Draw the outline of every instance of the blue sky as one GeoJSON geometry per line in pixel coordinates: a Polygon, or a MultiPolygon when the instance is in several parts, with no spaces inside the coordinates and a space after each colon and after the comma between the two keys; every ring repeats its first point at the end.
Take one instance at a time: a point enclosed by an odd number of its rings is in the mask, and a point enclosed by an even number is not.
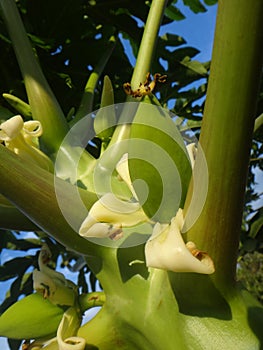
{"type": "MultiPolygon", "coordinates": [[[[203,62],[207,61],[211,59],[212,47],[214,32],[217,6],[208,7],[208,11],[204,13],[195,14],[190,11],[187,7],[183,6],[182,1],[183,0],[179,0],[177,5],[181,10],[186,17],[184,20],[162,27],[161,34],[168,32],[182,36],[186,41],[188,45],[198,48],[201,52],[194,58],[203,62]]],[[[2,302],[7,288],[7,283],[0,283],[0,303],[2,302]]],[[[6,339],[0,337],[0,349],[5,350],[9,349],[7,344],[6,339]]],[[[0,263],[2,263],[11,257],[7,252],[3,252],[0,257],[0,263]]]]}
{"type": "MultiPolygon", "coordinates": [[[[185,40],[187,46],[192,46],[199,49],[200,53],[194,58],[203,62],[207,61],[211,59],[215,25],[217,8],[217,5],[207,7],[207,12],[203,13],[194,14],[189,8],[183,5],[183,0],[178,0],[177,6],[186,17],[184,20],[174,22],[161,27],[160,34],[162,35],[169,32],[169,33],[176,34],[182,36],[185,40]]],[[[126,45],[126,51],[130,57],[130,61],[134,64],[135,60],[133,56],[131,48],[126,45]]],[[[128,40],[123,40],[126,41],[128,44],[128,40]]]]}
{"type": "Polygon", "coordinates": [[[186,6],[182,5],[182,1],[179,0],[177,5],[180,9],[183,14],[185,15],[186,19],[179,21],[173,23],[162,27],[161,34],[163,34],[166,32],[171,32],[175,34],[181,35],[186,41],[188,46],[192,46],[199,49],[201,52],[194,58],[203,62],[207,61],[211,59],[212,49],[214,34],[215,24],[216,18],[217,6],[213,6],[207,7],[207,12],[203,13],[195,14],[186,6]]]}

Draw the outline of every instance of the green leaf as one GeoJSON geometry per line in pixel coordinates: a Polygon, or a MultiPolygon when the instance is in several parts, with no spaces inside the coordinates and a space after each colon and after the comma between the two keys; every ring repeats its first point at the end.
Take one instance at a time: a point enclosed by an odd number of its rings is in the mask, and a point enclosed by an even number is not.
{"type": "Polygon", "coordinates": [[[203,5],[199,0],[183,0],[184,4],[190,8],[194,13],[206,12],[207,11],[205,7],[203,5]]]}
{"type": "MultiPolygon", "coordinates": [[[[184,47],[175,50],[169,53],[175,58],[177,62],[178,61],[181,61],[185,59],[185,57],[189,57],[191,58],[200,53],[201,52],[197,49],[192,47],[184,47]]],[[[168,56],[167,58],[169,59],[170,57],[168,56]]],[[[164,55],[163,58],[166,58],[164,55]]]]}
{"type": "Polygon", "coordinates": [[[263,225],[263,215],[262,215],[257,218],[259,219],[257,219],[252,223],[250,228],[249,237],[254,238],[256,238],[257,235],[261,229],[263,225]]]}
{"type": "Polygon", "coordinates": [[[1,266],[0,267],[0,281],[15,277],[15,276],[23,274],[31,264],[33,260],[29,257],[18,257],[8,261],[1,266]]]}
{"type": "Polygon", "coordinates": [[[205,75],[207,74],[207,70],[206,69],[202,63],[196,60],[190,60],[190,58],[189,57],[185,57],[181,62],[181,64],[195,72],[201,75],[205,75]]]}
{"type": "Polygon", "coordinates": [[[49,50],[52,49],[52,45],[48,41],[44,40],[38,36],[34,35],[30,33],[27,33],[28,36],[33,43],[34,45],[38,46],[43,49],[45,50],[49,50]]]}
{"type": "Polygon", "coordinates": [[[32,118],[32,115],[30,106],[26,103],[17,97],[13,95],[6,93],[4,93],[3,96],[8,103],[15,109],[24,117],[27,119],[32,118]]]}
{"type": "Polygon", "coordinates": [[[165,33],[164,35],[159,38],[159,40],[158,44],[160,45],[160,44],[166,47],[169,46],[177,46],[182,45],[186,43],[184,39],[180,36],[173,34],[169,33],[165,33]]]}
{"type": "Polygon", "coordinates": [[[182,131],[180,132],[192,129],[199,128],[202,126],[202,120],[188,120],[186,124],[182,125],[179,126],[179,130],[182,131]]]}
{"type": "Polygon", "coordinates": [[[165,11],[165,15],[169,18],[173,20],[178,21],[185,19],[185,17],[178,8],[172,5],[171,5],[167,7],[165,11]]]}
{"type": "Polygon", "coordinates": [[[54,305],[37,293],[36,294],[32,294],[20,300],[14,304],[3,313],[0,318],[0,336],[16,339],[27,339],[43,337],[49,335],[55,334],[64,312],[60,307],[54,305]]]}
{"type": "Polygon", "coordinates": [[[205,4],[210,6],[213,5],[217,4],[218,0],[204,0],[204,2],[205,4]]]}
{"type": "Polygon", "coordinates": [[[146,214],[155,221],[164,222],[170,222],[171,218],[175,215],[179,207],[183,207],[191,175],[191,167],[182,136],[168,114],[167,111],[159,107],[145,103],[140,103],[133,123],[131,129],[131,137],[129,153],[129,168],[134,187],[139,200],[146,214]]]}

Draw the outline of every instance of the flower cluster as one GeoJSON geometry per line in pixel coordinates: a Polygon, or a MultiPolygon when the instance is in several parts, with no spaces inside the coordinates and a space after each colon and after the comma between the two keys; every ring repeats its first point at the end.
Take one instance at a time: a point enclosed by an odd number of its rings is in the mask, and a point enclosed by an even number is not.
{"type": "MultiPolygon", "coordinates": [[[[144,222],[148,222],[153,225],[153,229],[152,234],[145,246],[146,266],[177,272],[193,272],[205,274],[210,274],[214,272],[214,265],[212,260],[208,254],[197,249],[193,242],[189,242],[185,243],[181,234],[184,223],[183,209],[179,209],[175,217],[168,224],[162,224],[158,222],[154,223],[147,217],[142,208],[134,191],[129,173],[128,164],[128,156],[126,153],[117,164],[116,169],[122,181],[125,181],[133,196],[128,200],[119,199],[112,193],[107,193],[100,198],[92,207],[87,217],[83,222],[79,230],[79,234],[85,238],[94,237],[108,237],[115,240],[123,237],[123,228],[134,226],[144,222]]],[[[193,144],[186,146],[192,166],[194,163],[196,150],[195,146],[193,144]]]]}
{"type": "Polygon", "coordinates": [[[63,274],[51,269],[47,265],[51,258],[51,253],[47,245],[45,243],[40,252],[38,260],[39,270],[35,269],[33,272],[33,286],[35,290],[43,295],[43,297],[49,299],[53,304],[60,305],[67,308],[63,315],[62,319],[57,330],[57,336],[47,341],[39,341],[37,340],[30,344],[29,348],[35,350],[43,348],[47,350],[84,350],[86,346],[86,342],[83,338],[76,336],[78,330],[81,324],[81,317],[79,309],[77,305],[77,296],[78,298],[77,286],[72,282],[66,279],[63,274]]]}

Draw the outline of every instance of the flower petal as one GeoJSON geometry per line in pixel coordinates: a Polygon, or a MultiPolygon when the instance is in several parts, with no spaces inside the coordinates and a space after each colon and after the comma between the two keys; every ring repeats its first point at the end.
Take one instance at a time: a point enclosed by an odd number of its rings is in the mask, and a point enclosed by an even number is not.
{"type": "Polygon", "coordinates": [[[42,272],[35,269],[33,272],[33,288],[38,292],[42,294],[45,299],[49,298],[50,296],[54,294],[56,290],[56,286],[52,279],[49,276],[42,272]]]}
{"type": "Polygon", "coordinates": [[[195,160],[196,156],[197,149],[196,148],[195,143],[192,143],[186,146],[186,147],[190,160],[192,168],[194,167],[195,160]]]}
{"type": "Polygon", "coordinates": [[[137,201],[138,199],[133,187],[129,172],[128,161],[128,153],[125,153],[117,164],[116,167],[116,169],[118,173],[122,180],[126,183],[130,190],[133,196],[137,201]]]}
{"type": "Polygon", "coordinates": [[[76,285],[72,282],[66,279],[63,274],[49,268],[47,264],[50,260],[51,256],[51,252],[46,244],[44,244],[40,252],[38,260],[39,267],[39,271],[35,269],[33,272],[33,283],[34,289],[43,294],[44,298],[48,298],[53,304],[60,305],[65,305],[70,306],[74,305],[76,299],[77,289],[76,285]]]}
{"type": "Polygon", "coordinates": [[[24,123],[23,130],[26,134],[31,136],[32,137],[38,137],[42,135],[43,131],[42,125],[41,125],[40,121],[34,120],[29,120],[31,121],[27,121],[24,123]]]}
{"type": "Polygon", "coordinates": [[[3,141],[10,141],[19,135],[19,134],[23,128],[24,123],[22,117],[19,115],[17,115],[7,120],[0,125],[0,140],[3,141]]]}
{"type": "Polygon", "coordinates": [[[146,262],[147,266],[177,272],[193,272],[205,274],[210,274],[214,272],[214,266],[211,258],[205,253],[199,256],[192,253],[196,249],[191,242],[189,250],[182,237],[180,231],[183,224],[183,214],[181,209],[179,209],[178,213],[172,220],[170,226],[161,225],[159,224],[155,229],[154,236],[149,239],[146,244],[145,249],[146,262]]]}
{"type": "Polygon", "coordinates": [[[86,342],[84,338],[78,337],[76,335],[78,330],[80,326],[81,321],[75,308],[71,306],[64,314],[57,331],[57,339],[59,350],[84,350],[86,346],[86,342]]]}
{"type": "Polygon", "coordinates": [[[37,138],[41,136],[43,132],[43,130],[42,126],[40,122],[36,120],[31,120],[26,122],[25,121],[22,132],[24,138],[27,143],[28,144],[34,147],[39,147],[38,144],[38,140],[37,138]]]}
{"type": "Polygon", "coordinates": [[[86,237],[112,237],[113,239],[120,238],[122,232],[121,227],[130,227],[149,220],[140,206],[138,202],[129,202],[118,199],[115,195],[111,193],[107,193],[98,200],[92,207],[87,217],[83,222],[79,230],[79,235],[86,237]]]}
{"type": "Polygon", "coordinates": [[[110,224],[103,223],[97,222],[90,224],[91,220],[92,219],[88,216],[84,221],[81,226],[79,230],[79,234],[84,237],[94,237],[101,238],[110,237],[114,237],[118,234],[122,234],[122,230],[120,226],[114,226],[110,224]]]}

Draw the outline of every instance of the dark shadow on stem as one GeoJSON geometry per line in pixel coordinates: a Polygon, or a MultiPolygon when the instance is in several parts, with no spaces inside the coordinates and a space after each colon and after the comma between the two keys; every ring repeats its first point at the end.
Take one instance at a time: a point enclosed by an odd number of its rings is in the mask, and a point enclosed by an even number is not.
{"type": "Polygon", "coordinates": [[[202,317],[211,317],[224,320],[232,320],[232,315],[230,306],[213,283],[209,276],[190,273],[169,273],[169,277],[172,288],[179,307],[179,312],[186,315],[202,317]]]}
{"type": "Polygon", "coordinates": [[[125,247],[119,246],[117,253],[117,257],[119,268],[120,273],[123,283],[127,282],[131,278],[136,275],[140,275],[142,277],[146,280],[149,275],[148,269],[146,266],[145,262],[144,247],[144,243],[136,246],[126,248],[127,245],[131,245],[133,241],[138,243],[142,235],[138,234],[133,234],[125,240],[125,247]]]}
{"type": "Polygon", "coordinates": [[[262,331],[263,319],[263,315],[262,308],[258,307],[249,307],[248,310],[248,322],[250,326],[251,329],[256,336],[259,340],[260,342],[260,346],[259,350],[263,350],[263,336],[262,331]]]}

